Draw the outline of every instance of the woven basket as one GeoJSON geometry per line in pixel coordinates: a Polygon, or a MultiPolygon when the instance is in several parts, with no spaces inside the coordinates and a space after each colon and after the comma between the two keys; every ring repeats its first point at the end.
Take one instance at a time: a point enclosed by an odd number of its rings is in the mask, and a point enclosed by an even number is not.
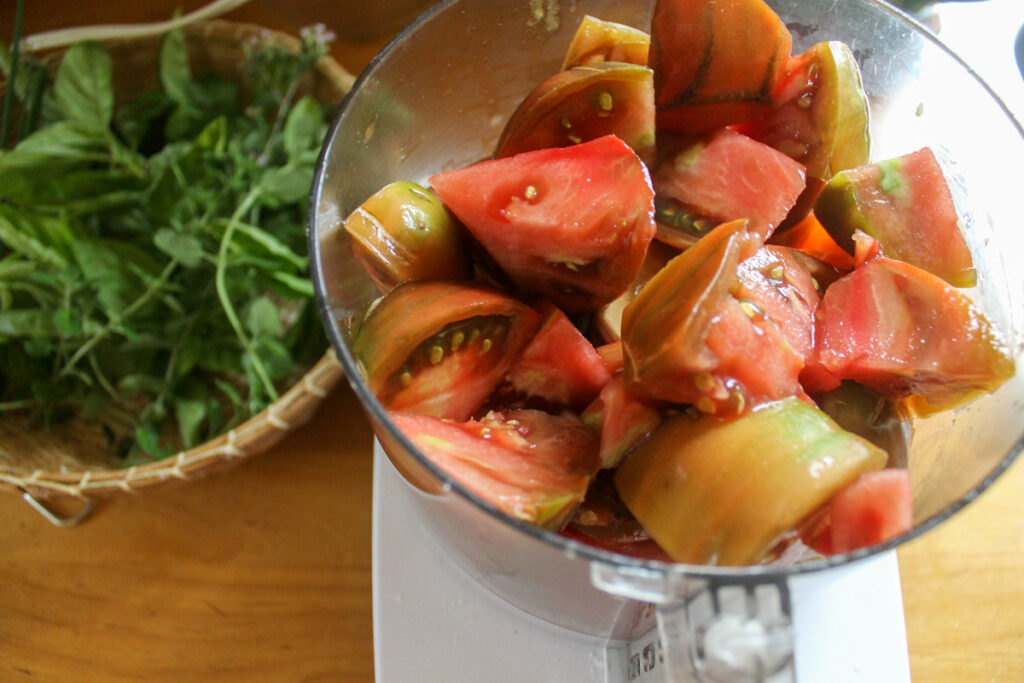
{"type": "MultiPolygon", "coordinates": [[[[279,400],[244,423],[213,440],[160,461],[126,468],[119,466],[105,454],[106,440],[100,427],[74,420],[47,431],[32,426],[27,417],[7,415],[0,419],[0,489],[21,492],[25,499],[56,523],[74,523],[84,518],[92,507],[92,499],[118,493],[135,491],[171,480],[185,480],[207,474],[269,449],[291,430],[308,421],[317,406],[343,375],[333,350],[329,351],[292,386],[284,390],[279,400]],[[78,513],[68,517],[50,513],[51,508],[66,509],[77,506],[78,513]]],[[[185,30],[193,73],[215,72],[244,84],[242,65],[244,61],[243,47],[246,42],[257,38],[297,49],[297,38],[251,25],[216,20],[190,25],[185,30]]],[[[158,86],[156,66],[160,36],[106,41],[114,63],[115,87],[119,100],[158,86]]],[[[338,104],[355,79],[331,58],[323,57],[306,90],[323,103],[338,104]]]]}

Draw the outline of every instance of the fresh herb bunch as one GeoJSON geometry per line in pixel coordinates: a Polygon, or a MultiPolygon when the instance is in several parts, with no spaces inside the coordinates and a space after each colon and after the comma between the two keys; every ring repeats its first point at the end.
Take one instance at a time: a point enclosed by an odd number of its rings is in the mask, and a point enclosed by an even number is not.
{"type": "Polygon", "coordinates": [[[250,417],[277,399],[278,390],[321,355],[327,345],[313,305],[305,238],[306,212],[316,159],[326,130],[326,111],[312,96],[299,96],[299,83],[325,52],[328,36],[321,30],[305,30],[298,53],[262,40],[246,45],[245,88],[214,73],[193,76],[184,34],[179,29],[161,37],[158,62],[160,89],[144,93],[115,108],[112,57],[101,44],[81,41],[68,48],[53,78],[42,64],[0,49],[0,66],[8,76],[17,62],[13,91],[19,102],[18,126],[5,114],[3,129],[18,130],[20,141],[11,149],[0,149],[0,412],[31,410],[44,427],[72,416],[100,422],[124,464],[154,459],[202,443],[250,417]]]}

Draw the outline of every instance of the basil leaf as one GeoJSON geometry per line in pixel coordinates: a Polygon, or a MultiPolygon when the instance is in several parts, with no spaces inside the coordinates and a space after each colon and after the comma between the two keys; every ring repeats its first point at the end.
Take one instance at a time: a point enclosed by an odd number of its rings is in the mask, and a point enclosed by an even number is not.
{"type": "Polygon", "coordinates": [[[66,52],[57,73],[54,90],[58,105],[68,120],[79,123],[87,129],[99,131],[106,130],[111,122],[114,108],[114,96],[112,84],[112,60],[106,49],[98,43],[90,41],[74,43],[66,52]]]}
{"type": "Polygon", "coordinates": [[[180,29],[175,29],[165,34],[161,40],[158,57],[160,82],[167,96],[175,102],[185,104],[188,99],[188,84],[191,80],[191,72],[187,47],[184,32],[180,29]]]}
{"type": "Polygon", "coordinates": [[[178,259],[186,268],[195,268],[202,263],[204,252],[201,241],[193,235],[187,233],[179,232],[169,228],[160,228],[154,235],[153,240],[158,249],[170,256],[178,259]]]}
{"type": "Polygon", "coordinates": [[[282,326],[277,308],[270,300],[264,297],[260,297],[251,302],[248,307],[247,316],[247,327],[254,337],[266,335],[272,337],[280,334],[282,326]]]}
{"type": "Polygon", "coordinates": [[[302,158],[304,152],[317,149],[321,146],[325,132],[325,124],[320,104],[312,97],[307,95],[300,99],[294,106],[287,117],[283,131],[283,141],[284,147],[290,161],[295,162],[302,158]]]}

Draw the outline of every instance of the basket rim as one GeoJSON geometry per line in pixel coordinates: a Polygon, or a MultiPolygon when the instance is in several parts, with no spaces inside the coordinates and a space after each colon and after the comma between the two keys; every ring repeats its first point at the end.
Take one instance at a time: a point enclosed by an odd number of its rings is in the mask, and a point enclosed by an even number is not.
{"type": "MultiPolygon", "coordinates": [[[[240,461],[268,450],[289,432],[308,422],[314,410],[329,394],[344,374],[334,350],[329,344],[323,356],[280,396],[277,401],[239,425],[202,444],[150,463],[114,469],[91,469],[52,471],[40,468],[27,473],[16,473],[11,466],[0,462],[0,487],[45,500],[60,497],[80,499],[122,492],[132,492],[170,480],[188,480],[221,464],[240,461]]],[[[251,23],[217,19],[206,19],[181,27],[188,36],[213,37],[232,35],[240,41],[252,36],[260,36],[294,49],[299,46],[299,39],[289,33],[251,23]]],[[[316,69],[345,96],[357,79],[328,53],[317,62],[316,69]]],[[[110,46],[145,44],[161,40],[161,34],[106,39],[100,42],[110,46]]],[[[34,54],[59,54],[65,47],[41,49],[34,54]]],[[[0,79],[0,88],[7,84],[0,79]]]]}

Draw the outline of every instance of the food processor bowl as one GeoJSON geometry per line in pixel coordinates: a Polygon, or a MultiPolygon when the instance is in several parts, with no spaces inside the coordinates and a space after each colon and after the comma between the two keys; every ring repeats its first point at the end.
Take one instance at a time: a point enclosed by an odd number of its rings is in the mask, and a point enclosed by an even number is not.
{"type": "MultiPolygon", "coordinates": [[[[350,348],[349,323],[380,294],[352,252],[343,225],[345,217],[378,189],[397,179],[423,183],[434,172],[460,167],[490,156],[507,118],[527,93],[556,71],[584,14],[648,30],[653,6],[651,0],[449,0],[433,6],[393,40],[364,70],[338,113],[325,143],[312,193],[310,236],[311,264],[325,328],[385,452],[406,481],[420,515],[416,523],[448,551],[455,563],[495,594],[549,624],[608,643],[629,641],[650,625],[649,605],[654,603],[669,679],[697,674],[708,680],[784,680],[793,678],[789,579],[797,574],[826,571],[890,549],[937,525],[972,500],[1009,466],[1022,447],[1024,380],[1019,373],[995,392],[954,411],[914,421],[909,458],[915,512],[913,529],[887,543],[832,557],[748,567],[694,566],[636,559],[591,547],[505,516],[431,463],[395,426],[364,380],[350,348]],[[719,651],[722,630],[732,632],[741,653],[719,651]]],[[[1024,220],[1018,206],[1019,178],[1005,170],[1024,156],[1024,134],[998,98],[967,66],[910,17],[877,0],[767,0],[792,32],[794,55],[823,40],[844,40],[858,59],[871,108],[872,159],[886,159],[930,145],[940,159],[950,181],[979,276],[971,294],[1007,339],[1019,368],[1022,361],[1024,313],[1024,220]]]]}

